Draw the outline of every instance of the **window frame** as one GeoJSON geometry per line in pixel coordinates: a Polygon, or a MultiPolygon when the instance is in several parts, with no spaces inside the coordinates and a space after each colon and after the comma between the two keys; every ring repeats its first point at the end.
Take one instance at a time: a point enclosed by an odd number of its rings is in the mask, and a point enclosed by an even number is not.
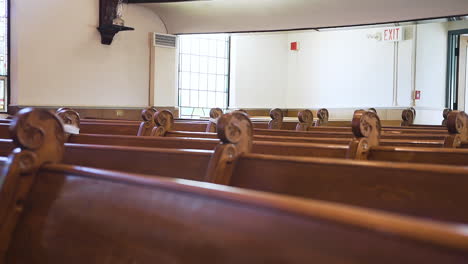
{"type": "MultiPolygon", "coordinates": [[[[177,99],[177,106],[179,109],[179,118],[185,118],[194,119],[198,117],[209,117],[209,113],[208,107],[192,107],[182,106],[181,95],[181,90],[188,90],[186,89],[182,89],[180,84],[181,80],[182,67],[181,58],[182,54],[188,55],[192,54],[186,54],[182,52],[182,48],[180,42],[180,37],[178,41],[177,54],[177,85],[176,89],[177,99]],[[203,113],[204,116],[199,116],[192,113],[191,115],[182,115],[182,108],[187,108],[200,109],[203,113]],[[208,113],[204,110],[208,110],[208,113]]],[[[227,60],[226,66],[227,70],[226,75],[226,90],[222,92],[226,97],[225,107],[224,110],[229,109],[230,105],[230,101],[231,75],[231,47],[232,43],[230,34],[224,34],[227,35],[225,41],[227,46],[226,55],[225,59],[227,60]]],[[[211,35],[209,34],[203,34],[178,34],[179,37],[183,36],[198,35],[211,35]]],[[[196,56],[203,57],[210,57],[212,56],[198,55],[196,56]]],[[[209,75],[220,75],[218,74],[206,73],[209,75]]],[[[218,91],[214,91],[215,93],[219,93],[218,91]]],[[[219,107],[218,105],[214,107],[219,107]]],[[[188,89],[189,91],[192,89],[188,89]]]]}
{"type": "Polygon", "coordinates": [[[452,30],[448,31],[448,36],[447,59],[447,71],[446,80],[445,107],[449,108],[453,110],[458,110],[459,106],[458,103],[459,85],[458,80],[459,82],[459,58],[460,36],[463,34],[468,34],[468,29],[460,29],[458,30],[452,30]]]}
{"type": "Polygon", "coordinates": [[[8,113],[10,102],[11,104],[11,77],[10,79],[11,73],[11,0],[6,0],[7,6],[6,15],[7,13],[7,20],[6,18],[7,24],[6,32],[7,44],[7,54],[6,58],[7,62],[7,74],[5,75],[0,75],[0,79],[1,79],[5,80],[4,103],[4,109],[0,111],[0,113],[8,113]]]}

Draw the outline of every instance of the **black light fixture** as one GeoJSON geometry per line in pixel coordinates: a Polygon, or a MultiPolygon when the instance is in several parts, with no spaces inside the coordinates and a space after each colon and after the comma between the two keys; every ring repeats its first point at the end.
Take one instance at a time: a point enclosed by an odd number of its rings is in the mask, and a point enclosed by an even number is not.
{"type": "Polygon", "coordinates": [[[99,27],[97,28],[101,35],[101,43],[105,45],[110,45],[112,42],[114,37],[118,32],[123,31],[130,31],[135,29],[133,28],[125,26],[125,22],[122,17],[126,0],[100,0],[99,19],[99,27]]]}

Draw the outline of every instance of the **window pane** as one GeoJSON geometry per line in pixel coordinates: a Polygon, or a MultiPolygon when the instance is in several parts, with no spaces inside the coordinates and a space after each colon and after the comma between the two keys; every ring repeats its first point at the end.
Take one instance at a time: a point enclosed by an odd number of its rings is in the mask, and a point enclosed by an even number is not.
{"type": "Polygon", "coordinates": [[[217,66],[217,72],[215,73],[220,74],[225,74],[225,59],[222,59],[218,58],[216,62],[217,66]]]}
{"type": "Polygon", "coordinates": [[[188,54],[189,54],[191,50],[190,45],[190,39],[186,37],[181,37],[180,39],[181,45],[180,43],[181,49],[181,53],[188,54]]]}
{"type": "Polygon", "coordinates": [[[221,92],[225,92],[226,90],[226,79],[224,75],[218,75],[217,78],[216,91],[221,92]]]}
{"type": "Polygon", "coordinates": [[[219,41],[218,39],[217,44],[217,57],[224,57],[222,58],[226,57],[226,43],[223,39],[223,41],[219,41]]]}
{"type": "Polygon", "coordinates": [[[199,75],[197,73],[193,73],[191,74],[190,85],[192,90],[199,90],[199,75]]]}
{"type": "Polygon", "coordinates": [[[208,60],[208,73],[215,74],[216,74],[217,71],[216,58],[212,57],[209,57],[208,60]]]}
{"type": "Polygon", "coordinates": [[[207,104],[208,97],[208,93],[205,91],[201,91],[199,95],[199,101],[200,99],[199,107],[208,107],[208,102],[207,104]]]}
{"type": "Polygon", "coordinates": [[[224,98],[223,94],[224,96],[224,93],[221,93],[217,92],[216,95],[216,106],[219,107],[223,107],[224,103],[223,102],[224,98]]]}
{"type": "Polygon", "coordinates": [[[198,70],[202,73],[208,73],[208,57],[204,57],[202,55],[199,59],[200,65],[200,69],[198,70]]]}
{"type": "Polygon", "coordinates": [[[208,56],[209,54],[209,41],[206,39],[200,39],[200,55],[203,56],[208,56]]]}
{"type": "Polygon", "coordinates": [[[179,37],[179,92],[179,98],[180,116],[189,118],[208,117],[210,108],[215,107],[227,108],[228,86],[228,70],[229,56],[228,52],[229,44],[229,37],[225,34],[200,34],[196,35],[185,35],[179,37]]]}
{"type": "Polygon", "coordinates": [[[189,72],[191,70],[190,61],[190,55],[181,55],[181,63],[182,65],[181,70],[187,72],[189,72]]]}
{"type": "Polygon", "coordinates": [[[191,90],[190,93],[190,106],[194,107],[198,107],[199,92],[194,90],[191,90]]]}
{"type": "Polygon", "coordinates": [[[181,76],[179,83],[180,88],[185,89],[190,89],[190,73],[188,72],[183,72],[180,74],[181,76]]]}
{"type": "Polygon", "coordinates": [[[200,43],[199,39],[193,38],[192,37],[191,50],[191,54],[198,54],[196,55],[200,54],[200,43]]]}
{"type": "Polygon", "coordinates": [[[216,107],[216,93],[214,92],[208,92],[208,107],[211,108],[216,107]]]}
{"type": "Polygon", "coordinates": [[[216,57],[217,53],[217,41],[215,40],[209,40],[209,56],[216,57]]]}
{"type": "Polygon", "coordinates": [[[200,72],[200,63],[199,56],[191,56],[191,70],[189,71],[196,72],[200,72]]]}
{"type": "Polygon", "coordinates": [[[190,106],[190,91],[188,90],[181,90],[181,96],[182,100],[181,102],[182,106],[190,106]]]}
{"type": "Polygon", "coordinates": [[[6,99],[5,97],[6,85],[6,81],[4,80],[0,80],[0,110],[4,111],[5,109],[5,103],[6,99]]]}
{"type": "Polygon", "coordinates": [[[216,91],[216,75],[208,75],[208,90],[211,91],[216,91]]]}
{"type": "Polygon", "coordinates": [[[200,74],[199,79],[199,90],[206,90],[204,91],[208,90],[208,75],[206,74],[200,74]]]}

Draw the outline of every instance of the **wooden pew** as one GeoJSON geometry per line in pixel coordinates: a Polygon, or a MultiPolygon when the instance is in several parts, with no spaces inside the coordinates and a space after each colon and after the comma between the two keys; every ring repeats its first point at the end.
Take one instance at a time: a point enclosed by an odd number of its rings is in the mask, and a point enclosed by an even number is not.
{"type": "MultiPolygon", "coordinates": [[[[252,140],[252,125],[247,117],[240,113],[226,114],[218,125],[222,142],[214,151],[192,151],[102,146],[68,146],[65,150],[65,163],[131,172],[154,174],[169,177],[184,178],[259,190],[300,196],[367,207],[448,221],[468,222],[468,214],[463,210],[459,210],[464,202],[464,195],[468,179],[468,169],[444,166],[362,161],[361,162],[336,159],[306,158],[251,154],[252,140]],[[441,185],[445,186],[444,192],[439,189],[441,185]]],[[[359,139],[358,145],[362,145],[362,141],[371,139],[359,139]]]]}
{"type": "MultiPolygon", "coordinates": [[[[349,144],[353,137],[353,133],[331,133],[323,132],[319,133],[278,130],[270,130],[254,129],[255,135],[253,140],[270,141],[292,142],[301,143],[315,143],[338,144],[349,144]]],[[[407,134],[403,135],[390,135],[382,136],[381,144],[389,146],[410,146],[433,147],[443,147],[447,135],[430,135],[407,134]]],[[[155,114],[155,123],[156,125],[151,134],[154,136],[175,137],[211,138],[215,138],[217,137],[216,133],[177,131],[173,131],[173,117],[171,112],[164,110],[155,114]]]]}
{"type": "MultiPolygon", "coordinates": [[[[179,148],[213,150],[219,141],[212,139],[198,139],[194,138],[190,139],[174,138],[155,138],[126,136],[104,135],[74,135],[69,138],[68,142],[72,143],[85,144],[117,145],[126,146],[148,147],[161,148],[179,148]]],[[[286,155],[317,157],[325,157],[344,158],[347,156],[348,148],[347,146],[301,143],[285,143],[275,142],[255,141],[253,151],[255,153],[263,154],[286,155]]],[[[4,152],[0,154],[6,155],[11,149],[3,146],[4,152]]],[[[448,160],[452,153],[448,152],[443,154],[448,160]]],[[[371,150],[375,152],[378,150],[373,147],[371,150]]],[[[406,154],[413,150],[408,148],[406,154]]],[[[389,160],[395,159],[392,157],[388,157],[389,160]]],[[[460,165],[458,162],[456,165],[460,165]]]]}
{"type": "Polygon", "coordinates": [[[163,179],[155,176],[130,174],[60,164],[65,137],[59,121],[49,114],[24,111],[13,133],[18,149],[6,160],[0,158],[0,165],[3,169],[0,191],[0,262],[5,263],[197,263],[205,262],[228,263],[350,263],[465,263],[468,256],[468,238],[463,225],[429,221],[331,203],[256,192],[188,181],[163,179]]]}

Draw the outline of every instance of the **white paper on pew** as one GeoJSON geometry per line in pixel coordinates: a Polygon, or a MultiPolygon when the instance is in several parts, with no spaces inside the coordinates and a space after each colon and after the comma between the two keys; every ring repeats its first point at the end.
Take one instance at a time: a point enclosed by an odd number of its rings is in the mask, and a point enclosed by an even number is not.
{"type": "Polygon", "coordinates": [[[217,124],[218,119],[216,119],[210,118],[209,121],[215,124],[217,124]]]}
{"type": "Polygon", "coordinates": [[[65,133],[69,134],[78,135],[80,130],[79,128],[71,125],[65,124],[64,127],[65,133]]]}

